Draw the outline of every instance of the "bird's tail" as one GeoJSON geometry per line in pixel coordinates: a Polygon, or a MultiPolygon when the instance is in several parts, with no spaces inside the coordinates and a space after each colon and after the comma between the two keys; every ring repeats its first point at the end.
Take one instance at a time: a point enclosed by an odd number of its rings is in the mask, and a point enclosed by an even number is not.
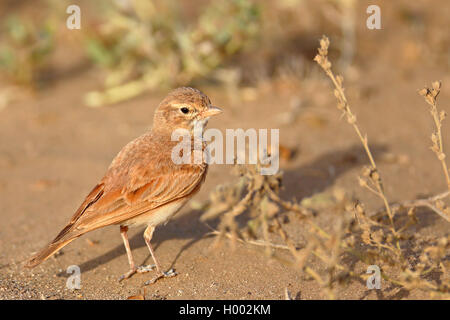
{"type": "Polygon", "coordinates": [[[35,254],[29,259],[25,265],[26,268],[32,268],[36,266],[46,260],[62,248],[83,234],[81,233],[73,234],[72,229],[73,224],[69,224],[69,225],[65,227],[55,239],[44,248],[35,254]]]}
{"type": "Polygon", "coordinates": [[[65,241],[53,242],[48,245],[40,251],[31,257],[25,265],[26,268],[32,268],[36,266],[46,260],[54,254],[60,249],[75,239],[74,238],[65,241]]]}
{"type": "Polygon", "coordinates": [[[89,231],[91,231],[101,226],[97,226],[94,228],[81,228],[78,222],[84,212],[103,195],[104,184],[100,183],[92,190],[78,209],[73,216],[71,220],[66,226],[56,237],[53,241],[40,251],[31,257],[25,265],[28,268],[33,268],[47,259],[63,247],[82,235],[89,231]]]}

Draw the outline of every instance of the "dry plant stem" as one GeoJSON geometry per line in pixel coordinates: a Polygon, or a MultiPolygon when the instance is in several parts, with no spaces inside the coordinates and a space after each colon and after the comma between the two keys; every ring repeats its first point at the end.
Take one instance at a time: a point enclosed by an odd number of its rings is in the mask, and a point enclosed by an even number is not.
{"type": "Polygon", "coordinates": [[[425,206],[431,209],[443,218],[448,222],[450,222],[450,220],[448,216],[431,203],[430,202],[426,202],[420,203],[418,201],[418,206],[425,206]]]}
{"type": "Polygon", "coordinates": [[[308,209],[303,208],[296,204],[283,200],[272,190],[266,186],[265,189],[271,199],[280,205],[285,209],[289,211],[295,212],[299,214],[301,218],[302,218],[306,217],[310,215],[308,211],[308,209]]]}
{"type": "MultiPolygon", "coordinates": [[[[311,254],[327,265],[333,267],[328,270],[335,269],[347,273],[349,277],[366,281],[367,274],[358,274],[342,265],[337,260],[338,246],[344,251],[356,257],[364,263],[371,264],[370,258],[338,239],[333,239],[333,236],[325,231],[313,222],[309,216],[304,217],[305,209],[296,204],[280,199],[278,195],[272,190],[268,186],[264,186],[265,190],[271,199],[287,210],[302,214],[305,222],[307,222],[318,236],[318,238],[312,238],[306,247],[299,251],[294,242],[289,237],[283,228],[279,217],[275,217],[272,221],[284,244],[274,244],[268,241],[256,240],[257,241],[241,238],[236,238],[236,234],[230,232],[218,231],[206,224],[208,228],[212,230],[208,235],[219,235],[246,244],[261,246],[268,248],[287,250],[292,254],[295,259],[294,264],[301,269],[319,284],[325,291],[329,298],[334,298],[333,285],[335,280],[330,273],[328,277],[322,277],[317,271],[305,264],[306,258],[311,254]],[[321,249],[322,238],[335,243],[333,250],[329,256],[321,249]]],[[[422,201],[436,201],[448,196],[450,192],[446,192],[427,199],[423,199],[415,201],[407,202],[401,204],[405,206],[411,205],[412,206],[418,205],[422,201]]],[[[389,276],[383,271],[381,271],[381,277],[385,280],[399,287],[406,287],[410,285],[407,281],[399,280],[393,278],[389,276]]],[[[435,293],[439,288],[429,283],[420,282],[416,284],[418,288],[435,293]]],[[[397,256],[398,250],[392,247],[379,243],[373,243],[372,245],[381,247],[391,252],[397,256]]],[[[369,219],[365,219],[368,223],[382,227],[387,227],[369,219]]],[[[434,267],[422,272],[421,277],[434,270],[434,267]]],[[[293,264],[291,262],[280,260],[283,263],[293,264]]],[[[393,210],[400,205],[392,205],[393,210]]],[[[248,199],[243,203],[249,203],[248,199]]],[[[259,190],[258,185],[255,190],[259,190]]],[[[250,190],[254,189],[250,186],[250,190]]]]}
{"type": "Polygon", "coordinates": [[[296,247],[292,240],[288,237],[286,233],[282,227],[281,223],[280,223],[279,219],[274,219],[274,222],[276,226],[283,241],[287,244],[287,248],[290,250],[294,257],[295,256],[297,252],[296,247]]]}
{"type": "Polygon", "coordinates": [[[446,220],[450,222],[450,220],[447,214],[435,206],[434,203],[439,200],[443,199],[449,196],[450,195],[450,191],[447,191],[426,199],[420,199],[407,201],[400,203],[391,205],[394,210],[402,208],[407,208],[426,207],[432,210],[446,220]]]}
{"type": "MultiPolygon", "coordinates": [[[[340,245],[344,250],[353,255],[363,262],[369,265],[371,263],[365,257],[358,252],[349,247],[344,243],[340,241],[340,245]]],[[[351,277],[366,280],[367,275],[358,274],[346,268],[340,264],[336,262],[335,265],[336,268],[342,271],[347,271],[351,277]]],[[[305,267],[304,271],[322,285],[325,285],[325,281],[321,278],[319,274],[309,267],[305,267]]],[[[404,287],[406,285],[401,281],[399,281],[387,275],[385,272],[381,271],[381,277],[385,280],[400,287],[404,287]]],[[[309,224],[314,228],[326,239],[331,239],[331,235],[326,232],[313,223],[309,224]]],[[[327,263],[327,259],[317,252],[317,250],[313,250],[310,252],[322,261],[322,262],[327,263]]],[[[288,243],[285,239],[288,239],[287,235],[280,225],[279,233],[282,238],[288,243]]],[[[435,290],[438,288],[432,284],[426,283],[424,290],[428,289],[435,290]]],[[[293,250],[292,245],[288,245],[286,249],[290,250],[294,256],[297,256],[297,251],[293,250]]],[[[392,249],[392,248],[385,246],[386,249],[392,249]]],[[[309,219],[305,220],[309,222],[309,219]]]]}
{"type": "MultiPolygon", "coordinates": [[[[230,224],[232,224],[234,218],[244,212],[249,205],[253,196],[256,191],[253,187],[252,183],[248,188],[249,190],[244,198],[241,199],[237,205],[233,207],[230,211],[225,214],[223,222],[230,224]]],[[[222,238],[222,237],[227,235],[225,231],[221,232],[219,232],[215,244],[217,247],[220,242],[222,238]]],[[[235,236],[233,237],[234,236],[228,237],[232,240],[232,244],[234,247],[234,243],[236,239],[240,239],[236,236],[236,232],[237,231],[233,230],[232,231],[235,236]]]]}
{"type": "MultiPolygon", "coordinates": [[[[433,118],[434,121],[437,129],[437,133],[439,142],[439,150],[440,154],[444,154],[443,147],[442,133],[441,129],[442,125],[440,121],[439,116],[437,110],[436,103],[434,103],[432,108],[433,108],[432,112],[433,118]]],[[[445,176],[448,188],[450,191],[450,182],[449,171],[447,167],[447,165],[445,161],[445,157],[438,157],[441,162],[445,176]]]]}
{"type": "MultiPolygon", "coordinates": [[[[410,235],[402,233],[417,220],[412,209],[419,207],[430,208],[448,221],[449,212],[442,200],[450,196],[450,190],[428,198],[395,203],[389,203],[384,191],[383,183],[368,143],[368,139],[362,132],[345,96],[342,77],[333,73],[327,56],[329,43],[328,39],[324,37],[321,41],[318,55],[314,58],[325,71],[335,87],[334,93],[338,101],[338,108],[354,129],[369,159],[369,167],[365,168],[360,179],[360,184],[382,200],[385,206],[374,215],[366,213],[362,204],[357,201],[351,201],[345,196],[339,199],[337,208],[342,215],[339,219],[334,221],[334,228],[329,232],[321,228],[313,218],[312,212],[295,201],[286,201],[281,199],[278,192],[281,185],[282,175],[273,179],[262,177],[250,167],[240,173],[246,178],[247,192],[242,199],[240,189],[232,203],[236,203],[225,213],[221,224],[217,230],[207,226],[212,230],[211,234],[237,242],[264,247],[271,258],[277,260],[281,263],[296,268],[318,283],[322,291],[332,299],[336,297],[336,288],[351,279],[367,280],[368,275],[364,273],[356,273],[352,267],[341,261],[342,254],[350,254],[365,265],[380,264],[381,267],[390,266],[381,270],[381,277],[399,289],[403,288],[409,291],[416,289],[427,291],[433,297],[439,295],[448,296],[449,286],[443,281],[434,283],[425,276],[436,271],[445,274],[446,268],[442,260],[449,245],[448,238],[436,239],[436,244],[419,250],[417,264],[410,261],[410,255],[400,247],[400,241],[410,239],[410,235]],[[282,218],[287,212],[292,212],[308,225],[308,238],[305,245],[300,248],[284,229],[282,218]],[[254,220],[256,225],[249,226],[252,236],[256,235],[254,227],[262,229],[262,240],[255,240],[240,232],[234,219],[250,208],[252,213],[260,213],[254,220]],[[408,219],[399,219],[394,226],[394,217],[396,213],[408,209],[408,219]],[[288,250],[293,259],[284,259],[282,255],[277,255],[272,249],[288,250]],[[325,269],[321,271],[309,264],[310,258],[318,259],[319,263],[324,265],[325,269]],[[280,244],[272,244],[270,237],[271,232],[277,233],[280,238],[280,244]],[[383,218],[388,217],[390,222],[377,220],[379,213],[383,218]],[[348,215],[354,210],[354,218],[348,215]]],[[[432,137],[433,144],[432,148],[441,162],[445,157],[442,146],[442,133],[440,129],[445,113],[438,113],[435,102],[440,86],[434,83],[432,89],[426,89],[423,95],[432,107],[431,112],[437,128],[432,137]]]]}
{"type": "Polygon", "coordinates": [[[397,235],[394,224],[393,218],[393,214],[386,196],[384,190],[381,177],[378,172],[376,164],[368,144],[368,140],[367,136],[362,134],[357,122],[356,117],[351,110],[342,86],[343,77],[336,78],[331,69],[331,64],[328,59],[327,55],[328,51],[329,42],[328,38],[324,36],[320,42],[321,46],[319,53],[314,60],[322,67],[326,74],[332,81],[335,87],[335,94],[341,104],[340,109],[342,109],[347,118],[348,122],[352,125],[359,138],[362,143],[371,165],[373,171],[378,173],[378,176],[375,180],[375,185],[378,191],[376,194],[382,199],[391,223],[392,232],[397,235]]]}
{"type": "MultiPolygon", "coordinates": [[[[292,255],[299,261],[303,260],[299,255],[294,244],[282,227],[282,225],[278,219],[274,219],[275,225],[281,237],[286,244],[287,242],[287,246],[292,255]]],[[[316,281],[323,287],[326,287],[327,281],[322,278],[315,270],[307,266],[304,266],[304,271],[316,281]]],[[[319,257],[322,261],[326,263],[326,259],[325,259],[314,250],[309,251],[319,257]]],[[[330,299],[335,299],[335,295],[328,291],[330,299]]]]}
{"type": "MultiPolygon", "coordinates": [[[[288,250],[299,260],[302,260],[294,244],[287,234],[283,228],[281,223],[278,219],[274,219],[275,225],[282,239],[287,245],[288,250]]],[[[331,258],[333,267],[339,270],[348,272],[349,276],[360,279],[365,280],[363,275],[356,274],[356,273],[346,268],[337,262],[337,254],[331,258]]],[[[325,281],[315,270],[307,266],[304,266],[304,271],[319,283],[321,286],[325,287],[329,282],[325,281]]],[[[324,263],[330,265],[330,258],[325,257],[316,249],[308,251],[318,258],[324,263]]],[[[316,225],[310,221],[310,218],[305,220],[312,223],[309,224],[318,231],[320,235],[327,239],[331,239],[331,236],[316,225]]],[[[336,241],[336,246],[333,251],[337,253],[338,246],[343,248],[344,250],[353,251],[340,241],[336,241]]],[[[332,299],[336,298],[332,292],[328,292],[329,296],[332,299]]]]}
{"type": "Polygon", "coordinates": [[[419,94],[423,96],[425,100],[431,107],[430,112],[433,118],[434,123],[436,127],[436,132],[432,136],[432,140],[433,144],[431,148],[435,153],[439,161],[441,162],[449,191],[450,189],[450,182],[449,171],[445,160],[446,156],[444,152],[443,146],[442,131],[442,124],[447,114],[443,111],[439,112],[437,108],[437,98],[440,93],[441,86],[441,82],[436,81],[432,83],[431,88],[426,87],[418,92],[419,94]]]}
{"type": "Polygon", "coordinates": [[[227,215],[229,215],[233,217],[235,217],[239,215],[244,212],[250,203],[251,200],[256,190],[250,190],[242,200],[235,206],[234,206],[232,210],[227,213],[227,215]]]}
{"type": "MultiPolygon", "coordinates": [[[[262,246],[266,247],[268,246],[273,248],[276,249],[286,250],[290,250],[289,246],[278,244],[276,244],[260,240],[248,240],[240,238],[237,238],[237,242],[238,241],[244,244],[249,244],[257,246],[262,246]]],[[[205,236],[216,235],[216,236],[221,235],[221,232],[215,229],[208,224],[204,223],[208,228],[212,230],[212,231],[206,234],[205,236]]],[[[223,232],[223,236],[231,240],[233,239],[233,235],[229,232],[225,232],[224,234],[223,232]]]]}
{"type": "MultiPolygon", "coordinates": [[[[308,213],[308,210],[299,206],[299,205],[283,200],[274,192],[270,188],[266,188],[267,191],[271,199],[273,200],[285,208],[286,210],[294,212],[300,214],[300,217],[307,217],[304,212],[308,213]]],[[[330,237],[328,233],[327,233],[321,228],[316,224],[309,219],[305,219],[305,221],[323,237],[328,238],[330,237]]],[[[287,240],[287,236],[285,236],[286,238],[287,240]]],[[[282,237],[284,240],[283,236],[282,237]]]]}
{"type": "MultiPolygon", "coordinates": [[[[447,191],[436,195],[429,198],[413,200],[406,201],[404,202],[391,204],[391,208],[395,211],[402,208],[427,207],[435,212],[447,221],[450,221],[450,220],[447,214],[435,206],[434,203],[439,200],[446,198],[450,195],[450,191],[447,191]]],[[[381,213],[380,210],[369,216],[375,216],[381,213]]]]}

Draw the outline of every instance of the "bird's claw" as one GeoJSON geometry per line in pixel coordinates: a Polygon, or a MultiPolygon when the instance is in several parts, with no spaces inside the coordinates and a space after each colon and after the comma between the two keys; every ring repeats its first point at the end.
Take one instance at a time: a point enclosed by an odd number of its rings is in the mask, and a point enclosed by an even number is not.
{"type": "Polygon", "coordinates": [[[125,279],[126,279],[130,278],[133,274],[137,272],[137,269],[135,268],[130,269],[127,273],[126,273],[120,276],[118,280],[120,282],[125,279]]]}
{"type": "Polygon", "coordinates": [[[152,264],[154,265],[149,265],[141,266],[137,268],[136,272],[141,273],[145,273],[151,271],[156,268],[156,265],[152,264]]]}
{"type": "Polygon", "coordinates": [[[178,274],[172,269],[171,269],[166,272],[162,272],[157,275],[157,276],[152,279],[145,282],[144,285],[147,285],[155,283],[158,280],[162,278],[174,277],[178,274]]]}
{"type": "Polygon", "coordinates": [[[129,278],[136,273],[145,273],[153,270],[156,266],[154,265],[147,265],[143,266],[139,266],[138,268],[133,268],[131,269],[126,273],[119,277],[118,281],[120,282],[124,280],[129,278]]]}

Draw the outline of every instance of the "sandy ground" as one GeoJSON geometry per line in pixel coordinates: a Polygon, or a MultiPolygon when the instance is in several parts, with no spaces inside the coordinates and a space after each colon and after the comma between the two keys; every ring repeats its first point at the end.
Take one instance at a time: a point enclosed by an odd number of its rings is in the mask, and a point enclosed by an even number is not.
{"type": "MultiPolygon", "coordinates": [[[[109,227],[89,233],[63,249],[62,253],[32,270],[22,269],[25,259],[52,239],[65,224],[90,190],[101,177],[115,154],[129,141],[149,129],[153,113],[164,93],[148,93],[130,101],[110,107],[93,109],[82,106],[83,93],[98,86],[98,76],[95,71],[81,70],[31,97],[24,97],[0,112],[0,299],[123,299],[143,292],[142,284],[153,274],[136,275],[118,284],[117,278],[129,268],[118,227],[109,227]],[[71,264],[81,267],[81,290],[66,289],[67,269],[71,264]]],[[[450,84],[448,64],[443,64],[429,54],[428,28],[422,35],[424,46],[419,46],[417,56],[412,56],[403,48],[416,43],[418,34],[407,25],[386,19],[380,31],[369,31],[363,27],[358,27],[359,51],[354,72],[346,84],[350,101],[361,125],[367,133],[385,181],[387,195],[392,202],[445,191],[445,181],[435,156],[429,149],[432,123],[423,99],[415,91],[437,79],[443,82],[440,107],[449,112],[450,84]]],[[[210,121],[209,128],[280,128],[281,144],[298,150],[297,156],[289,162],[282,162],[284,177],[283,197],[288,199],[294,196],[298,199],[335,188],[341,188],[360,198],[371,208],[381,206],[370,194],[359,187],[356,178],[367,160],[353,131],[339,116],[329,83],[314,72],[295,91],[275,84],[259,91],[255,101],[232,101],[220,87],[202,87],[214,103],[226,110],[222,117],[210,121]],[[274,120],[278,114],[288,111],[291,100],[301,98],[307,106],[293,124],[281,125],[274,120]]],[[[158,228],[153,239],[157,255],[165,269],[174,268],[179,275],[146,287],[145,296],[149,299],[283,299],[285,287],[298,299],[325,299],[315,281],[306,279],[295,270],[266,257],[260,248],[238,244],[234,251],[226,242],[218,248],[212,247],[214,239],[206,236],[209,231],[197,218],[202,214],[187,205],[168,225],[158,228]]],[[[404,291],[394,294],[388,283],[382,283],[382,291],[369,291],[363,283],[354,283],[338,292],[341,299],[420,299],[426,297],[419,292],[410,294],[404,291]]],[[[423,236],[448,234],[449,224],[430,212],[420,211],[417,232],[423,236]]],[[[210,191],[218,184],[235,180],[228,165],[211,166],[205,185],[194,200],[206,200],[210,191]]],[[[449,4],[438,0],[442,7],[427,7],[422,0],[417,6],[426,26],[440,27],[443,22],[433,15],[438,11],[446,18],[449,14],[449,4]]],[[[152,263],[142,236],[143,228],[130,231],[131,246],[137,263],[152,263]]],[[[293,218],[288,229],[301,243],[303,226],[293,218]]],[[[333,224],[333,211],[319,212],[318,221],[324,225],[333,224]]],[[[450,127],[447,120],[445,143],[450,147],[450,127]]],[[[386,17],[394,17],[399,13],[388,8],[386,17]]],[[[361,13],[358,23],[362,25],[366,15],[361,13]]]]}

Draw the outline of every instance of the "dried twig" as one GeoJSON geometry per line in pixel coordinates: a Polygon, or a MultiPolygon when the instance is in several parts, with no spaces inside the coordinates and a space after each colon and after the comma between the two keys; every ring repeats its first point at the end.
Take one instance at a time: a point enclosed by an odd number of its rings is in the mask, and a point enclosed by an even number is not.
{"type": "Polygon", "coordinates": [[[437,98],[440,92],[441,86],[441,82],[437,81],[432,83],[432,88],[426,87],[418,92],[419,94],[423,96],[426,102],[431,106],[430,111],[434,121],[436,127],[436,131],[431,135],[432,144],[431,148],[438,158],[442,165],[448,188],[450,191],[450,182],[449,171],[447,165],[445,161],[446,156],[444,152],[443,145],[442,133],[441,128],[442,128],[442,124],[446,117],[445,111],[438,111],[437,106],[437,98]]]}
{"type": "Polygon", "coordinates": [[[364,148],[369,159],[371,166],[368,175],[371,181],[375,186],[377,190],[376,194],[381,198],[385,206],[385,208],[390,220],[393,233],[396,234],[393,218],[393,213],[389,205],[389,203],[385,194],[381,176],[379,172],[373,156],[368,144],[368,139],[366,135],[363,135],[358,125],[356,116],[352,111],[348,103],[343,86],[343,77],[339,75],[335,76],[331,68],[332,65],[328,58],[329,39],[324,35],[320,41],[320,48],[318,49],[318,53],[314,59],[322,68],[326,74],[332,81],[335,87],[334,93],[336,98],[338,99],[338,109],[342,111],[344,116],[347,118],[348,123],[352,125],[364,148]]]}
{"type": "MultiPolygon", "coordinates": [[[[443,208],[440,201],[450,196],[450,191],[445,191],[445,192],[426,198],[422,199],[410,200],[398,203],[394,203],[390,205],[393,211],[397,211],[401,209],[407,209],[421,207],[427,207],[432,210],[446,220],[450,222],[450,213],[448,208],[443,208]]],[[[383,213],[384,210],[379,210],[371,214],[368,215],[373,218],[378,216],[378,215],[383,213]]]]}

